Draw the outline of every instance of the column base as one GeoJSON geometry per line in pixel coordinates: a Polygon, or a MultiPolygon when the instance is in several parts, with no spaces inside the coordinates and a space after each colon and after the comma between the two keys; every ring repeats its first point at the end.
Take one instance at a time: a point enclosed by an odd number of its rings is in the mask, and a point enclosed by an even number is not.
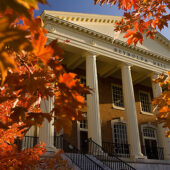
{"type": "Polygon", "coordinates": [[[56,147],[52,146],[45,146],[45,147],[48,153],[49,152],[56,152],[57,151],[56,147]]]}
{"type": "Polygon", "coordinates": [[[170,156],[164,156],[164,160],[166,160],[170,161],[170,156]]]}
{"type": "Polygon", "coordinates": [[[147,156],[145,156],[142,154],[140,155],[131,155],[130,158],[133,159],[147,159],[147,156]]]}

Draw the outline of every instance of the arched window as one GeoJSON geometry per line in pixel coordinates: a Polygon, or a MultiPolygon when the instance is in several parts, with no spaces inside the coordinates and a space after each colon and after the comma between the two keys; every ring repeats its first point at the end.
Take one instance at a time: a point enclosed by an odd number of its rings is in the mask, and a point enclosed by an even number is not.
{"type": "Polygon", "coordinates": [[[156,126],[154,126],[148,123],[149,124],[145,124],[141,126],[142,130],[143,143],[142,150],[144,155],[147,156],[148,159],[163,159],[163,149],[160,147],[158,147],[157,133],[157,129],[156,126]]]}

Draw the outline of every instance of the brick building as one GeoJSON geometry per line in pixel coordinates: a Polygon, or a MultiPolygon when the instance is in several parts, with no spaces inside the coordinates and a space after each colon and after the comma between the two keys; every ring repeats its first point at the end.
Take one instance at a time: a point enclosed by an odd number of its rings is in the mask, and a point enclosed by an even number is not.
{"type": "MultiPolygon", "coordinates": [[[[93,93],[86,97],[88,107],[83,109],[86,119],[80,122],[74,122],[73,128],[71,134],[65,136],[67,140],[79,149],[83,151],[87,151],[88,146],[86,139],[91,138],[97,144],[104,147],[109,152],[114,152],[120,157],[128,162],[139,164],[159,164],[168,166],[170,158],[170,139],[166,138],[164,134],[165,130],[161,125],[156,123],[156,118],[152,111],[152,98],[159,96],[162,90],[158,84],[153,85],[151,79],[158,74],[170,70],[170,49],[170,41],[160,34],[157,34],[155,40],[145,39],[143,45],[135,46],[127,46],[122,34],[118,39],[114,39],[117,35],[113,30],[113,23],[121,18],[119,17],[100,15],[74,13],[51,11],[44,11],[41,16],[44,21],[45,27],[49,32],[47,36],[49,42],[54,39],[58,39],[64,51],[64,59],[63,63],[68,71],[75,72],[79,77],[83,83],[89,86],[93,89],[93,93]]],[[[44,126],[39,131],[40,140],[45,141],[49,146],[53,145],[53,137],[54,131],[48,122],[44,122],[44,126]]],[[[27,135],[31,135],[31,130],[27,135]]],[[[47,102],[48,106],[52,103],[47,102]]]]}

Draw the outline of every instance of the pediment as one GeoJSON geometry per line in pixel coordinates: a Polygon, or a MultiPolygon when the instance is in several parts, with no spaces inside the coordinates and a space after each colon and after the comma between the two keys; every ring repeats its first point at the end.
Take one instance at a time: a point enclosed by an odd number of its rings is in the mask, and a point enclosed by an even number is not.
{"type": "MultiPolygon", "coordinates": [[[[100,15],[93,14],[75,13],[70,12],[50,11],[44,11],[44,13],[52,16],[58,18],[62,19],[75,24],[78,26],[80,26],[91,30],[96,32],[101,33],[108,36],[113,38],[117,37],[117,33],[114,32],[114,22],[115,22],[121,19],[122,18],[118,16],[100,15]]],[[[141,48],[165,57],[170,59],[170,41],[160,34],[158,34],[154,40],[148,39],[150,38],[144,40],[143,44],[138,44],[137,46],[141,48]]],[[[122,35],[123,34],[119,35],[118,39],[124,42],[126,42],[126,39],[122,37],[124,36],[122,35]]]]}

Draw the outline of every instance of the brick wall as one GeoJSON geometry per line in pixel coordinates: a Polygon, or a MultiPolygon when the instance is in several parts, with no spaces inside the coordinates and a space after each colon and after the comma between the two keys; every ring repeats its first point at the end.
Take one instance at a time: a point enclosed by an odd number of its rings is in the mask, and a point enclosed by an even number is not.
{"type": "MultiPolygon", "coordinates": [[[[112,142],[112,137],[111,120],[117,118],[121,117],[125,120],[126,120],[125,115],[125,111],[123,110],[113,108],[112,101],[112,88],[111,90],[112,84],[117,84],[121,85],[122,84],[121,80],[112,78],[102,78],[98,76],[99,96],[100,110],[101,122],[102,140],[108,142],[112,142]]],[[[139,126],[140,136],[141,139],[141,124],[147,123],[149,122],[154,123],[156,119],[155,116],[156,115],[146,115],[141,113],[141,110],[139,96],[139,90],[141,90],[149,92],[151,95],[151,100],[152,98],[152,89],[151,87],[147,87],[140,85],[135,85],[134,88],[135,98],[136,104],[136,108],[139,126]]],[[[73,144],[77,145],[77,130],[76,121],[73,126],[73,127],[72,131],[70,135],[67,135],[67,137],[73,144]]],[[[76,70],[73,72],[77,73],[81,78],[81,76],[85,76],[85,72],[81,71],[83,70],[76,70]]],[[[86,108],[84,108],[83,111],[86,111],[86,108]]]]}

